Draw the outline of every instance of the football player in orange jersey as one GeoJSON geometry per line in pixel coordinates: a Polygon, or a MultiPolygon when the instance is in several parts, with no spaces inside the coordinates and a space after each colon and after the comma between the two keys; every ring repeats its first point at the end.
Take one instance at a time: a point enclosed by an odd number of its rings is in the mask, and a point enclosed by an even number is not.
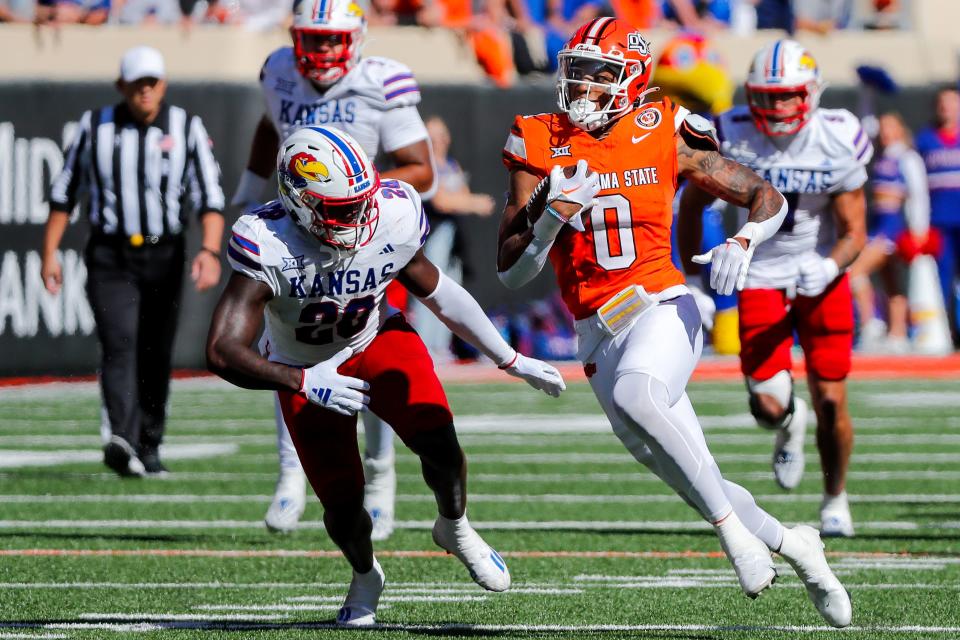
{"type": "Polygon", "coordinates": [[[696,305],[671,259],[672,204],[679,175],[723,199],[749,209],[749,221],[734,237],[715,248],[711,284],[723,294],[742,286],[754,247],[778,231],[788,208],[779,192],[746,167],[721,157],[711,123],[668,101],[644,103],[651,71],[650,48],[640,33],[621,20],[601,17],[582,26],[559,54],[558,112],[515,118],[503,154],[510,176],[509,196],[500,227],[498,269],[502,282],[512,289],[530,281],[550,257],[563,298],[576,319],[580,359],[590,383],[617,436],[637,460],[650,468],[713,525],[745,593],[754,598],[776,579],[770,552],[777,551],[796,571],[821,615],[831,624],[842,628],[851,622],[850,598],[827,564],[817,531],[805,525],[787,529],[757,505],[749,491],[724,479],[705,442],[703,432],[685,389],[702,349],[701,321],[696,305]]]}

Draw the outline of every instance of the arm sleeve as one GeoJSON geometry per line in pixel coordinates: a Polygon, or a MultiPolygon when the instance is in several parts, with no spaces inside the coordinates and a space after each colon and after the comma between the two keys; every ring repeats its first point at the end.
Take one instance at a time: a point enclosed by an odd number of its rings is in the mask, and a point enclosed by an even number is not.
{"type": "Polygon", "coordinates": [[[92,133],[91,122],[91,111],[83,114],[73,140],[67,150],[62,170],[52,183],[50,193],[50,208],[71,212],[76,205],[78,194],[86,174],[86,162],[89,162],[88,150],[92,133]]]}
{"type": "Polygon", "coordinates": [[[199,116],[192,116],[190,123],[188,141],[188,159],[191,164],[189,177],[190,187],[198,215],[209,211],[222,212],[225,205],[225,197],[220,184],[220,169],[212,150],[212,142],[199,116]]]}
{"type": "Polygon", "coordinates": [[[233,224],[227,246],[227,257],[232,268],[237,272],[256,281],[262,282],[270,287],[275,297],[280,295],[280,285],[273,269],[269,268],[267,257],[268,248],[260,241],[255,224],[256,213],[242,216],[233,224]]]}
{"type": "Polygon", "coordinates": [[[907,195],[904,205],[904,213],[907,224],[911,232],[917,235],[925,235],[929,229],[930,213],[930,206],[929,193],[925,165],[921,157],[914,150],[909,150],[901,157],[901,169],[906,183],[907,195]]]}
{"type": "Polygon", "coordinates": [[[514,358],[516,353],[502,337],[475,299],[458,284],[441,273],[436,289],[429,295],[420,300],[426,306],[455,334],[478,349],[499,366],[508,365],[514,358]]]}

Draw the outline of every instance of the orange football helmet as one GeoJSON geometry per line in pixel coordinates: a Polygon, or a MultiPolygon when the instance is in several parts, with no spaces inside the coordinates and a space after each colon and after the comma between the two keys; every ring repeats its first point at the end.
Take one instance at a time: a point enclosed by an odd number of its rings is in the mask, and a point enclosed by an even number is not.
{"type": "Polygon", "coordinates": [[[566,113],[572,124],[589,132],[604,126],[623,115],[642,102],[643,96],[651,90],[647,89],[652,70],[652,57],[649,44],[636,29],[624,21],[608,17],[601,17],[584,24],[558,53],[559,72],[557,86],[559,108],[566,113]]]}

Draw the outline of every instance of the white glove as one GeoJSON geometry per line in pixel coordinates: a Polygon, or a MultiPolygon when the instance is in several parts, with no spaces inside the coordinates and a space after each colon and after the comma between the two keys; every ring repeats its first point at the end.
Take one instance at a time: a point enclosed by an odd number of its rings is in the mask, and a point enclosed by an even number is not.
{"type": "Polygon", "coordinates": [[[697,255],[692,258],[693,262],[700,264],[711,264],[710,286],[722,295],[730,295],[734,290],[742,290],[745,285],[750,261],[754,251],[754,243],[750,243],[749,248],[745,250],[736,238],[728,238],[723,245],[719,245],[703,254],[697,255]]]}
{"type": "Polygon", "coordinates": [[[811,251],[800,256],[799,269],[800,273],[797,291],[801,296],[814,297],[819,295],[836,279],[840,272],[838,265],[832,258],[824,258],[815,252],[811,251]]]}
{"type": "MultiPolygon", "coordinates": [[[[595,173],[587,176],[588,167],[586,160],[578,160],[575,174],[568,178],[564,176],[563,167],[556,165],[551,169],[548,194],[546,200],[548,206],[557,201],[579,205],[580,209],[568,218],[561,217],[563,221],[569,224],[579,231],[586,230],[580,215],[597,204],[596,196],[600,189],[599,182],[599,174],[595,173]]],[[[546,210],[544,214],[550,214],[546,210]]]]}
{"type": "Polygon", "coordinates": [[[534,388],[540,390],[553,397],[558,397],[566,387],[561,375],[557,369],[548,363],[532,358],[525,357],[518,352],[513,362],[502,368],[509,374],[524,380],[534,388]]]}
{"type": "Polygon", "coordinates": [[[369,396],[361,392],[369,390],[369,384],[363,380],[339,374],[336,369],[354,354],[352,348],[346,347],[327,360],[309,368],[304,368],[300,392],[304,394],[310,402],[343,415],[354,415],[359,411],[365,411],[369,402],[369,396]]]}
{"type": "Polygon", "coordinates": [[[699,276],[691,276],[686,285],[691,292],[700,314],[702,324],[707,331],[712,330],[714,322],[714,316],[716,312],[716,304],[711,295],[703,290],[699,283],[692,278],[699,278],[699,276]]]}

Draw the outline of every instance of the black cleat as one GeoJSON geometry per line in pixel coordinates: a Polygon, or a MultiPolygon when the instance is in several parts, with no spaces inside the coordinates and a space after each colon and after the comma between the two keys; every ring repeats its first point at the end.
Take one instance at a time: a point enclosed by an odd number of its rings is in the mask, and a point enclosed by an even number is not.
{"type": "Polygon", "coordinates": [[[104,447],[104,464],[110,468],[122,477],[143,477],[146,471],[144,465],[137,456],[133,448],[126,440],[119,436],[112,436],[110,440],[104,447]]]}

